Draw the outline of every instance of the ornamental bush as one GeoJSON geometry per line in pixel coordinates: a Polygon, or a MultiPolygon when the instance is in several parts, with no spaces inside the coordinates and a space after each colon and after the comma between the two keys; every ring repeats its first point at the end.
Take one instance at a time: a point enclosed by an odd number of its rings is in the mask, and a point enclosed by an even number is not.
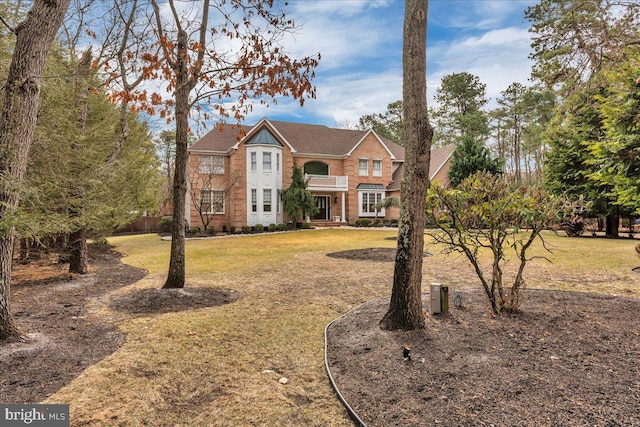
{"type": "Polygon", "coordinates": [[[492,311],[496,314],[503,312],[518,312],[520,303],[519,292],[525,285],[523,273],[527,260],[527,252],[536,239],[543,240],[540,232],[551,225],[560,217],[562,204],[560,200],[549,195],[539,187],[529,186],[511,187],[500,177],[487,172],[479,172],[463,180],[457,188],[445,188],[435,182],[429,190],[427,198],[427,220],[436,227],[426,231],[436,243],[443,244],[445,253],[463,253],[472,264],[489,300],[492,311]],[[503,267],[510,247],[519,263],[517,271],[510,284],[505,283],[506,275],[503,267]],[[493,258],[489,265],[480,259],[480,252],[486,253],[488,248],[493,258]]]}

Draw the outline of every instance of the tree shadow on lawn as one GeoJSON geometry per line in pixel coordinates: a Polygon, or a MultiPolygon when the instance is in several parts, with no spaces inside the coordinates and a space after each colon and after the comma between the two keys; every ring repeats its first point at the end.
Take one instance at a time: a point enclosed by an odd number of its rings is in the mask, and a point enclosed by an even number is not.
{"type": "MultiPolygon", "coordinates": [[[[379,248],[368,248],[353,250],[349,250],[337,252],[327,253],[327,256],[334,258],[340,258],[359,261],[388,262],[394,262],[397,249],[395,248],[387,248],[381,247],[379,248]]],[[[432,254],[425,251],[423,257],[433,256],[432,254]]]]}
{"type": "MultiPolygon", "coordinates": [[[[640,425],[640,332],[637,321],[640,310],[640,300],[597,294],[561,291],[523,290],[522,313],[493,317],[485,294],[479,290],[463,292],[463,308],[452,308],[450,314],[428,316],[426,329],[419,331],[381,331],[378,325],[388,307],[388,299],[371,300],[337,320],[327,328],[327,359],[329,368],[340,392],[362,420],[369,426],[478,425],[640,425]],[[411,347],[411,360],[403,360],[403,345],[411,347]]],[[[428,307],[430,297],[426,294],[422,306],[428,307]]]]}
{"type": "Polygon", "coordinates": [[[106,305],[127,316],[165,313],[226,304],[235,301],[238,296],[234,290],[207,288],[189,288],[168,290],[156,289],[134,290],[110,297],[110,293],[134,283],[146,276],[146,271],[123,264],[119,259],[123,256],[113,251],[109,245],[90,245],[90,274],[81,276],[65,273],[69,265],[59,264],[53,265],[48,259],[15,268],[12,286],[12,310],[18,324],[27,334],[28,342],[0,343],[0,403],[35,403],[43,400],[70,382],[85,369],[117,350],[124,343],[125,337],[119,330],[111,317],[98,314],[95,310],[89,310],[89,305],[106,305]]]}

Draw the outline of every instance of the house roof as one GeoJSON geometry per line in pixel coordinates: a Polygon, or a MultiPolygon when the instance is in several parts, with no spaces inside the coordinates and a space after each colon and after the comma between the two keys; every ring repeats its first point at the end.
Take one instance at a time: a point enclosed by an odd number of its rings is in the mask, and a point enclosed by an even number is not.
{"type": "MultiPolygon", "coordinates": [[[[256,126],[266,126],[270,124],[277,133],[276,137],[282,137],[285,145],[289,145],[299,155],[334,156],[347,157],[370,131],[330,128],[326,126],[279,121],[272,121],[263,119],[256,125],[252,126],[240,125],[227,125],[221,128],[217,128],[209,132],[190,147],[191,152],[202,152],[207,151],[221,153],[230,153],[236,144],[246,135],[256,131],[256,126]]],[[[404,148],[396,143],[374,133],[394,160],[400,161],[404,160],[404,148]]]]}
{"type": "Polygon", "coordinates": [[[381,184],[376,184],[362,183],[357,186],[358,191],[359,190],[381,190],[383,191],[387,189],[381,184]]]}
{"type": "MultiPolygon", "coordinates": [[[[431,152],[429,174],[430,179],[433,179],[436,175],[444,166],[452,155],[456,145],[446,145],[448,146],[432,149],[431,152]]],[[[394,172],[392,178],[392,182],[387,189],[390,191],[398,191],[400,190],[402,178],[404,174],[404,164],[402,162],[394,172]]]]}
{"type": "Polygon", "coordinates": [[[244,137],[254,126],[240,125],[228,125],[218,126],[206,134],[189,147],[189,151],[200,152],[230,153],[236,143],[244,137]]]}

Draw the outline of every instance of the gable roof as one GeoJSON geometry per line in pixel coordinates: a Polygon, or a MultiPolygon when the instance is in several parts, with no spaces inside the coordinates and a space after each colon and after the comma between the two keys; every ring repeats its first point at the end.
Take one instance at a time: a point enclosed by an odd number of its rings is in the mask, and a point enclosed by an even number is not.
{"type": "MultiPolygon", "coordinates": [[[[431,181],[436,175],[446,164],[452,155],[456,145],[451,144],[447,146],[433,149],[431,151],[429,170],[429,177],[431,181]]],[[[404,162],[393,172],[392,181],[388,188],[389,191],[400,191],[401,183],[404,173],[404,162]]]]}
{"type": "Polygon", "coordinates": [[[191,152],[210,152],[230,154],[237,145],[241,130],[249,139],[254,134],[258,133],[263,126],[273,130],[275,138],[283,138],[282,145],[287,145],[298,155],[337,157],[347,157],[369,133],[373,133],[389,153],[393,160],[401,162],[404,158],[404,148],[394,142],[379,136],[370,130],[363,131],[357,130],[330,128],[323,125],[316,125],[263,119],[253,126],[239,125],[226,125],[220,129],[214,129],[206,134],[190,147],[191,152]]]}
{"type": "Polygon", "coordinates": [[[247,145],[253,144],[260,145],[273,145],[281,147],[284,145],[279,142],[276,138],[266,127],[262,127],[261,129],[254,134],[249,138],[245,138],[247,145]]]}
{"type": "Polygon", "coordinates": [[[371,129],[366,132],[358,142],[346,155],[350,156],[360,143],[363,142],[366,137],[370,135],[373,135],[384,148],[390,156],[392,160],[395,160],[395,155],[390,150],[382,139],[371,129]]]}
{"type": "Polygon", "coordinates": [[[443,168],[449,159],[452,155],[456,145],[453,144],[431,150],[430,166],[430,170],[429,175],[432,180],[438,172],[443,168]]]}

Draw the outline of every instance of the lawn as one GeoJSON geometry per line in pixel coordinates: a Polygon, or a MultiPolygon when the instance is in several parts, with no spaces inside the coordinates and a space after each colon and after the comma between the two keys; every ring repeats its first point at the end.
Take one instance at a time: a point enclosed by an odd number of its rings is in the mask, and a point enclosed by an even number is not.
{"type": "MultiPolygon", "coordinates": [[[[93,308],[95,316],[113,316],[127,335],[126,342],[115,353],[90,368],[46,401],[52,403],[70,403],[73,425],[270,426],[347,426],[352,425],[329,385],[323,366],[323,329],[327,323],[364,301],[389,295],[394,263],[347,260],[325,256],[330,252],[377,247],[394,247],[395,230],[335,229],[187,241],[187,286],[233,288],[241,297],[235,302],[223,306],[143,317],[129,317],[110,312],[106,305],[97,301],[93,308]]],[[[544,235],[553,253],[545,253],[538,244],[534,254],[547,257],[532,260],[525,273],[529,287],[586,291],[640,297],[640,276],[630,270],[640,264],[633,251],[636,241],[584,238],[565,238],[548,233],[544,235]]],[[[154,235],[113,237],[108,241],[126,256],[125,263],[148,270],[148,277],[118,293],[162,286],[167,267],[170,243],[154,235]]],[[[479,286],[471,268],[462,256],[443,255],[437,247],[427,245],[427,250],[435,254],[424,261],[424,283],[441,282],[453,289],[479,286]]]]}

